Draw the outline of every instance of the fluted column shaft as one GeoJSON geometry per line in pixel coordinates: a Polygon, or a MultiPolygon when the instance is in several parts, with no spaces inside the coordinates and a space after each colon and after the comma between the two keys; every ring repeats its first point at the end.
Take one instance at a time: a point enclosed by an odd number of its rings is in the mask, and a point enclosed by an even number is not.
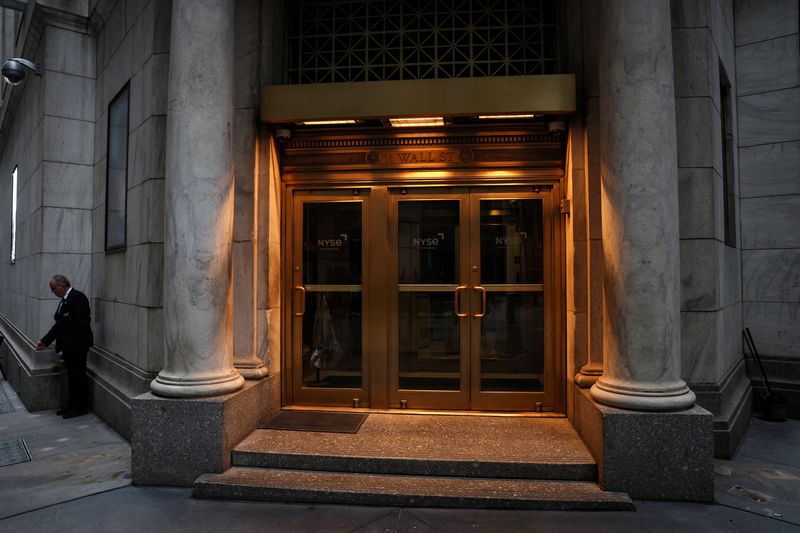
{"type": "Polygon", "coordinates": [[[233,367],[232,344],[232,302],[233,160],[232,134],[234,118],[234,0],[173,0],[170,52],[166,149],[164,285],[165,365],[150,387],[158,395],[174,397],[205,397],[233,392],[242,386],[244,380],[233,367]]]}
{"type": "Polygon", "coordinates": [[[679,252],[677,162],[674,84],[669,1],[605,0],[602,4],[600,26],[599,88],[602,154],[602,227],[604,256],[604,374],[591,389],[592,396],[600,403],[627,409],[646,410],[672,410],[692,407],[695,397],[680,376],[679,252]]]}

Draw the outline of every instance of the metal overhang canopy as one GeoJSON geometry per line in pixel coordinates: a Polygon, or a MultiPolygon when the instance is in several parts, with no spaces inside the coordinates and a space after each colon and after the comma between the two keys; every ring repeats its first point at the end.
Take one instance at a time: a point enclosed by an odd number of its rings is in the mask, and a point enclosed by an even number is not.
{"type": "Polygon", "coordinates": [[[410,80],[290,85],[264,85],[261,92],[261,121],[269,123],[288,123],[312,120],[369,119],[438,116],[461,116],[526,113],[547,114],[570,114],[576,111],[575,78],[573,74],[517,76],[474,78],[410,80]]]}

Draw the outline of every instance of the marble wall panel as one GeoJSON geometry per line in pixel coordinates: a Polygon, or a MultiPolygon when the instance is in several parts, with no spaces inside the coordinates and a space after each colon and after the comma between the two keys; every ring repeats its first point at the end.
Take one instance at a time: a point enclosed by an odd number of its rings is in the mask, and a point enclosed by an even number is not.
{"type": "Polygon", "coordinates": [[[142,65],[151,55],[159,53],[167,53],[169,49],[169,39],[172,7],[172,2],[168,0],[149,1],[133,25],[135,64],[142,65]]]}
{"type": "Polygon", "coordinates": [[[139,325],[138,316],[140,308],[136,306],[106,300],[97,298],[97,318],[95,336],[95,343],[109,351],[116,354],[129,363],[137,364],[138,360],[139,325]]]}
{"type": "Polygon", "coordinates": [[[760,196],[800,194],[800,141],[770,144],[739,148],[740,188],[740,193],[743,198],[760,196]]]}
{"type": "Polygon", "coordinates": [[[167,115],[167,101],[169,54],[155,54],[149,57],[142,68],[142,118],[145,119],[150,116],[155,115],[167,115]]]}
{"type": "Polygon", "coordinates": [[[50,116],[45,116],[43,120],[43,159],[58,162],[91,165],[93,161],[94,135],[94,123],[50,116]]]}
{"type": "Polygon", "coordinates": [[[138,349],[138,367],[148,372],[158,372],[163,368],[164,362],[163,308],[154,308],[138,307],[138,334],[139,338],[138,349]]]}
{"type": "Polygon", "coordinates": [[[699,97],[695,98],[676,98],[676,122],[678,149],[678,167],[711,167],[713,163],[714,146],[713,133],[713,116],[717,112],[710,97],[699,97]]]}
{"type": "Polygon", "coordinates": [[[95,115],[95,79],[49,71],[44,75],[44,114],[86,121],[94,121],[95,115]]]}
{"type": "Polygon", "coordinates": [[[680,241],[681,302],[681,311],[715,311],[719,309],[718,266],[719,242],[712,239],[685,239],[680,241]]]}
{"type": "Polygon", "coordinates": [[[747,249],[786,248],[800,248],[800,231],[798,231],[798,222],[800,218],[800,195],[750,198],[743,198],[740,203],[741,213],[742,248],[747,249]]]}
{"type": "Polygon", "coordinates": [[[139,128],[131,134],[129,148],[129,164],[128,187],[133,188],[150,179],[163,179],[166,174],[165,166],[166,160],[165,138],[166,134],[166,116],[151,116],[145,120],[139,128]]]}
{"type": "Polygon", "coordinates": [[[567,262],[567,268],[570,273],[567,277],[566,283],[567,301],[567,310],[574,312],[586,312],[588,299],[587,286],[588,281],[587,278],[588,267],[587,262],[587,248],[586,241],[568,241],[566,244],[567,262]]]}
{"type": "Polygon", "coordinates": [[[688,383],[713,383],[717,382],[716,354],[719,338],[719,330],[720,312],[715,311],[707,312],[692,312],[682,311],[681,316],[681,377],[688,383]]]}
{"type": "Polygon", "coordinates": [[[741,332],[743,331],[742,314],[743,304],[739,302],[723,308],[720,314],[721,323],[720,328],[721,334],[718,339],[717,356],[718,360],[717,367],[717,382],[720,382],[728,373],[732,368],[740,362],[743,356],[743,342],[741,332]]]}
{"type": "MultiPolygon", "coordinates": [[[[723,63],[730,74],[732,79],[735,71],[735,50],[734,39],[733,0],[709,0],[709,29],[718,57],[723,63]]],[[[733,83],[735,79],[729,80],[733,83]]],[[[718,84],[711,86],[718,87],[718,84]]],[[[715,62],[718,61],[715,57],[715,62]]]]}
{"type": "Polygon", "coordinates": [[[248,355],[256,352],[255,339],[255,314],[254,257],[254,244],[251,240],[243,242],[234,242],[232,246],[234,295],[233,346],[235,355],[248,355]]]}
{"type": "Polygon", "coordinates": [[[746,146],[787,141],[797,141],[800,137],[800,86],[795,88],[737,97],[739,131],[738,136],[739,146],[746,146]]]}
{"type": "Polygon", "coordinates": [[[128,215],[127,232],[126,236],[128,246],[151,242],[164,242],[164,180],[151,179],[129,190],[127,204],[128,215]]]}
{"type": "Polygon", "coordinates": [[[91,249],[92,253],[105,252],[105,207],[100,205],[100,207],[92,209],[92,245],[91,249]]]}
{"type": "Polygon", "coordinates": [[[794,87],[800,85],[800,50],[798,46],[798,34],[738,47],[736,51],[737,75],[737,91],[739,96],[794,87]]]}
{"type": "Polygon", "coordinates": [[[800,302],[800,249],[775,249],[771,250],[742,250],[742,258],[743,298],[748,301],[795,302],[800,302]]]}
{"type": "Polygon", "coordinates": [[[126,258],[127,250],[123,250],[110,253],[102,253],[102,264],[103,274],[102,279],[97,279],[95,296],[108,301],[112,301],[130,304],[131,302],[125,301],[126,287],[129,279],[127,270],[128,262],[126,258]]]}
{"type": "Polygon", "coordinates": [[[94,166],[45,161],[42,165],[43,173],[43,181],[42,194],[44,205],[62,207],[88,209],[92,209],[93,196],[94,166]]]}
{"type": "Polygon", "coordinates": [[[584,241],[588,239],[588,232],[587,209],[586,207],[587,197],[585,173],[585,169],[581,168],[573,168],[570,187],[570,196],[572,200],[572,210],[569,217],[568,223],[568,227],[571,231],[571,236],[574,241],[584,241]]]}
{"type": "Polygon", "coordinates": [[[125,254],[125,277],[123,302],[145,307],[162,307],[163,281],[163,243],[150,243],[127,247],[125,254]]]}
{"type": "Polygon", "coordinates": [[[745,301],[743,305],[743,325],[750,328],[752,334],[760,355],[768,355],[800,357],[797,346],[800,346],[800,302],[781,303],[777,302],[755,302],[745,301]]]}
{"type": "MultiPolygon", "coordinates": [[[[29,175],[28,179],[23,184],[20,180],[21,169],[18,168],[17,214],[17,219],[18,223],[26,219],[33,213],[41,208],[43,194],[42,187],[43,165],[39,164],[29,175]]],[[[11,195],[9,189],[9,194],[5,197],[9,199],[9,208],[8,212],[10,217],[10,201],[11,195]]],[[[0,220],[11,220],[5,217],[0,220]]],[[[6,179],[10,185],[11,179],[6,179]]]]}
{"type": "MultiPolygon", "coordinates": [[[[43,210],[39,209],[24,220],[18,220],[17,224],[16,241],[16,257],[17,261],[23,258],[29,257],[42,251],[43,239],[43,210]]],[[[10,251],[10,248],[5,249],[10,251]]]]}
{"type": "Polygon", "coordinates": [[[588,97],[597,97],[599,94],[599,80],[598,61],[599,39],[599,28],[596,21],[600,19],[600,13],[601,5],[597,2],[584,2],[582,6],[583,16],[584,40],[583,59],[584,57],[584,94],[588,97]]]}
{"type": "Polygon", "coordinates": [[[100,97],[97,101],[96,114],[98,117],[108,105],[130,79],[134,72],[132,55],[133,47],[133,41],[132,36],[128,35],[122,42],[102,71],[102,74],[99,76],[97,90],[100,97]]]}
{"type": "Polygon", "coordinates": [[[126,32],[131,31],[143,10],[150,0],[125,0],[125,8],[126,32]]]}
{"type": "Polygon", "coordinates": [[[255,218],[256,154],[257,118],[255,109],[237,109],[235,113],[234,146],[235,181],[234,192],[234,241],[244,241],[252,239],[255,232],[255,218]]]}
{"type": "Polygon", "coordinates": [[[709,11],[708,0],[671,0],[671,19],[673,28],[703,28],[708,26],[709,11]]]}
{"type": "Polygon", "coordinates": [[[73,209],[44,207],[42,211],[42,229],[43,235],[42,252],[83,253],[90,253],[91,249],[92,221],[92,211],[85,209],[73,209]]]}
{"type": "Polygon", "coordinates": [[[712,168],[678,168],[679,209],[679,233],[681,238],[706,239],[716,238],[716,213],[720,208],[718,199],[721,194],[718,190],[718,179],[712,168]]]}
{"type": "Polygon", "coordinates": [[[784,36],[798,32],[798,0],[736,0],[735,5],[736,34],[734,43],[738,46],[784,36]]]}
{"type": "Polygon", "coordinates": [[[60,253],[43,253],[41,260],[41,279],[38,284],[40,288],[37,296],[41,298],[52,297],[48,283],[49,279],[56,274],[62,274],[70,280],[72,286],[84,293],[90,298],[94,296],[91,275],[91,269],[92,259],[90,254],[60,253]]]}
{"type": "Polygon", "coordinates": [[[43,62],[48,71],[55,71],[94,79],[96,73],[95,56],[95,37],[90,35],[48,25],[45,42],[45,54],[43,62]]]}
{"type": "Polygon", "coordinates": [[[719,303],[721,307],[726,307],[742,302],[742,296],[741,252],[738,248],[727,246],[722,241],[717,241],[718,254],[719,264],[718,268],[719,276],[719,303]]]}
{"type": "Polygon", "coordinates": [[[271,375],[280,372],[281,368],[281,308],[266,309],[267,332],[266,359],[269,363],[268,370],[271,375]]]}
{"type": "Polygon", "coordinates": [[[235,91],[235,108],[253,108],[258,106],[259,102],[260,85],[259,81],[260,57],[260,31],[262,22],[261,15],[261,2],[256,0],[238,0],[235,5],[235,26],[234,43],[235,57],[234,72],[237,81],[235,91]]]}
{"type": "Polygon", "coordinates": [[[588,362],[589,339],[588,338],[588,312],[579,312],[567,311],[566,316],[566,328],[567,362],[568,366],[572,367],[572,372],[568,367],[567,372],[568,377],[572,375],[588,362]]]}
{"type": "Polygon", "coordinates": [[[705,28],[679,28],[672,31],[672,40],[675,77],[675,97],[686,97],[711,96],[712,90],[710,63],[716,59],[712,52],[709,31],[705,28]]]}
{"type": "Polygon", "coordinates": [[[102,30],[98,36],[98,70],[104,69],[114,56],[127,34],[125,16],[125,1],[118,1],[114,6],[108,16],[104,21],[102,30]]]}
{"type": "MultiPolygon", "coordinates": [[[[144,69],[134,67],[135,72],[130,79],[129,92],[129,130],[132,134],[142,123],[145,118],[143,107],[144,91],[144,69]]],[[[103,135],[105,139],[106,134],[104,131],[103,135]]],[[[133,163],[129,159],[129,165],[133,163]]]]}
{"type": "MultiPolygon", "coordinates": [[[[19,171],[21,176],[26,176],[39,166],[44,156],[44,117],[42,117],[33,133],[28,140],[21,153],[17,153],[13,164],[20,166],[19,171]]],[[[78,123],[82,125],[87,123],[78,123]]]]}
{"type": "Polygon", "coordinates": [[[258,309],[255,316],[256,332],[256,354],[257,356],[268,370],[269,374],[272,374],[271,364],[269,357],[269,334],[267,317],[268,315],[267,310],[262,309],[258,309]]]}
{"type": "Polygon", "coordinates": [[[106,108],[104,108],[101,115],[99,115],[95,123],[94,144],[94,164],[96,165],[102,161],[106,157],[107,149],[107,141],[108,121],[106,108]]]}

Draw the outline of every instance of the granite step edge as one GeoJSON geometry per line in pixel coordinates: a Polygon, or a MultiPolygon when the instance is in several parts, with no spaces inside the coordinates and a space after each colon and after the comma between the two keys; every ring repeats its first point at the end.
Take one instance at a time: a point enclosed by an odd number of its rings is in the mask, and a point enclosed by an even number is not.
{"type": "Polygon", "coordinates": [[[535,479],[546,480],[597,481],[597,466],[595,462],[521,462],[468,460],[359,456],[353,455],[311,454],[298,454],[281,452],[233,450],[231,466],[359,473],[469,477],[535,479]]]}
{"type": "Polygon", "coordinates": [[[193,493],[196,498],[307,503],[423,507],[564,510],[636,510],[627,494],[603,491],[595,482],[469,478],[460,477],[380,475],[374,474],[323,472],[234,467],[221,474],[205,474],[195,481],[193,493]]]}

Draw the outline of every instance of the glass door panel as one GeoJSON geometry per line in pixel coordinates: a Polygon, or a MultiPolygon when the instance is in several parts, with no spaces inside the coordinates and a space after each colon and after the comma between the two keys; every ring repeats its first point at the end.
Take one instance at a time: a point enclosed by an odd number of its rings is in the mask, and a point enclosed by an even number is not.
{"type": "Polygon", "coordinates": [[[396,287],[390,304],[393,325],[392,338],[392,392],[389,400],[397,405],[402,401],[410,407],[432,407],[465,408],[467,386],[465,376],[468,360],[464,357],[466,341],[462,329],[463,316],[457,310],[460,299],[460,281],[465,277],[463,240],[465,228],[462,222],[465,206],[461,199],[428,199],[418,196],[405,195],[394,199],[392,213],[395,219],[392,232],[392,247],[396,259],[392,285],[396,287]]]}
{"type": "Polygon", "coordinates": [[[301,404],[304,399],[325,399],[334,403],[351,404],[353,395],[352,389],[364,389],[363,324],[363,244],[362,234],[363,218],[362,201],[343,201],[337,198],[327,199],[312,195],[305,196],[298,193],[295,199],[295,227],[299,238],[295,238],[292,296],[291,302],[294,321],[293,342],[296,361],[294,368],[295,395],[301,404]]]}

